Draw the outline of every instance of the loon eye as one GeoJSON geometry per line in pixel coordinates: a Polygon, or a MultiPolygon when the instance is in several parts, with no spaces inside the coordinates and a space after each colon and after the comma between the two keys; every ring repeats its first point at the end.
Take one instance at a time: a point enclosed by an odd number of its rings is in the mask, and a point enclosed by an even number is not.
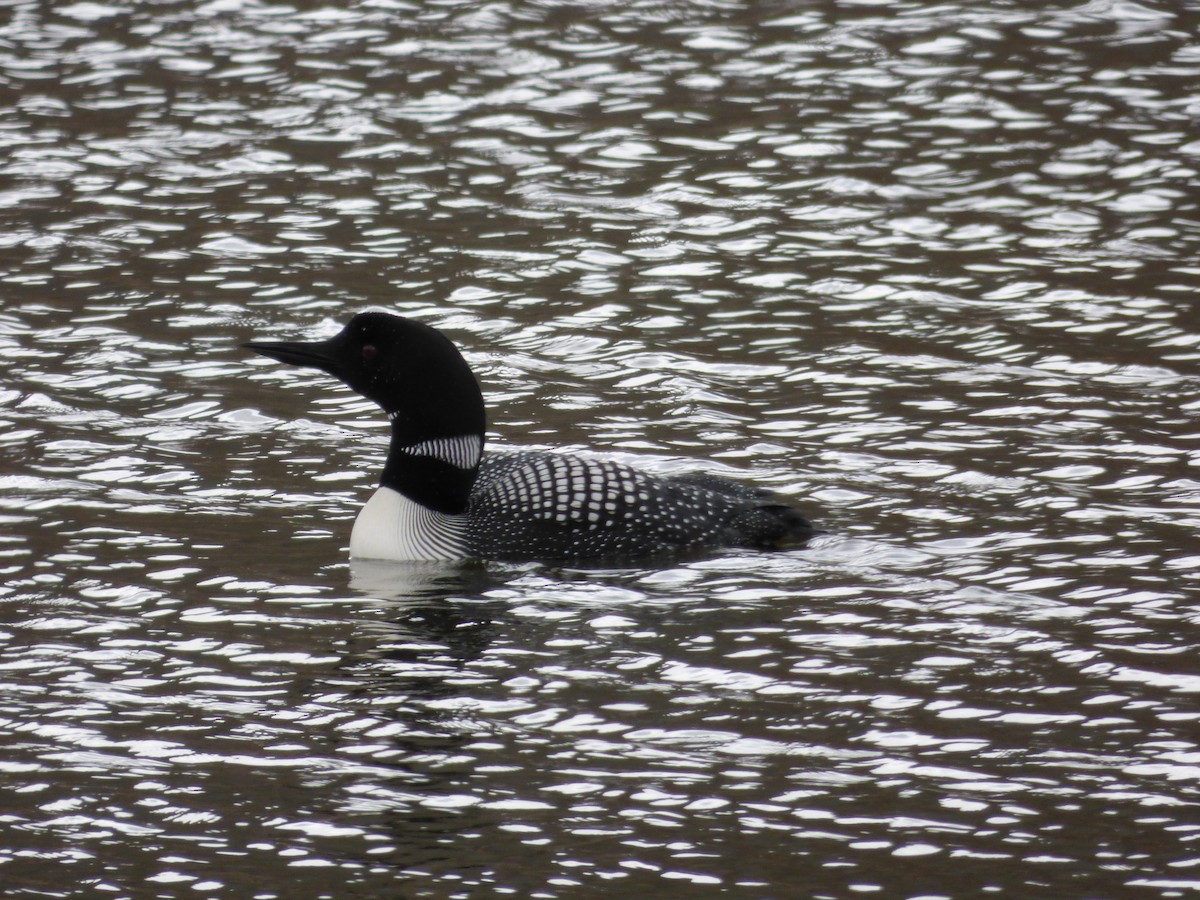
{"type": "Polygon", "coordinates": [[[378,351],[375,345],[371,344],[365,344],[362,348],[361,353],[364,361],[372,361],[377,357],[378,351]]]}

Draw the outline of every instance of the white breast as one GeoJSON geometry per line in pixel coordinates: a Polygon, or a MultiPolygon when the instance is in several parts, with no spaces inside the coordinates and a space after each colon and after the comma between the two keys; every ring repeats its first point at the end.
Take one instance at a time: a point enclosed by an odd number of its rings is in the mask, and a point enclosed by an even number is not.
{"type": "Polygon", "coordinates": [[[441,513],[426,508],[388,487],[379,487],[359,513],[351,534],[350,555],[357,558],[402,561],[438,561],[461,560],[469,557],[465,516],[441,513]]]}

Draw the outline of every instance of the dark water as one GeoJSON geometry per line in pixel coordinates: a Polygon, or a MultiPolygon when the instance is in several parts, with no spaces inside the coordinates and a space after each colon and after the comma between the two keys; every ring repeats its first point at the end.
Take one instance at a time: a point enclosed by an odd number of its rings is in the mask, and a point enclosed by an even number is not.
{"type": "Polygon", "coordinates": [[[1200,890],[1199,472],[1200,10],[1195,3],[638,2],[616,5],[528,3],[9,2],[0,19],[0,792],[0,881],[6,897],[973,897],[1191,896],[1200,890]],[[486,387],[495,446],[568,446],[621,456],[662,472],[702,466],[776,487],[832,532],[805,550],[774,555],[740,552],[654,569],[588,571],[485,565],[449,570],[349,565],[344,547],[386,445],[380,414],[324,377],[247,357],[239,341],[324,334],[364,307],[423,317],[458,340],[486,387]]]}

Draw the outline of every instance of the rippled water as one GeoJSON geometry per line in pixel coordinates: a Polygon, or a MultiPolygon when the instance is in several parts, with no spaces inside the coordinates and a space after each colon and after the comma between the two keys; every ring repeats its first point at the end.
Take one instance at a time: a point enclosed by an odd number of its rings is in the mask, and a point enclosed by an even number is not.
{"type": "Polygon", "coordinates": [[[1200,10],[1192,3],[639,2],[616,5],[517,3],[16,2],[0,28],[0,569],[0,882],[11,897],[684,897],[1188,896],[1200,889],[1198,390],[1200,10]],[[485,384],[494,446],[566,446],[618,455],[662,472],[701,466],[775,486],[832,532],[804,550],[774,555],[740,552],[653,569],[586,571],[488,565],[438,570],[348,563],[344,546],[387,444],[379,413],[325,377],[247,357],[239,341],[331,333],[352,311],[375,307],[422,317],[453,335],[485,384]]]}

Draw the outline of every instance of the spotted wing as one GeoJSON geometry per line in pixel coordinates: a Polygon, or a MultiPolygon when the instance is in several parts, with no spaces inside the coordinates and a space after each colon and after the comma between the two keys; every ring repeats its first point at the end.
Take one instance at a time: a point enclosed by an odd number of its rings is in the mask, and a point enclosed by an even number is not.
{"type": "Polygon", "coordinates": [[[496,559],[570,559],[633,558],[724,544],[760,545],[766,542],[744,531],[744,524],[761,530],[763,522],[777,531],[774,513],[754,511],[769,508],[757,491],[711,476],[662,478],[610,460],[543,452],[520,452],[508,454],[485,454],[470,504],[471,533],[478,556],[496,559]]]}

